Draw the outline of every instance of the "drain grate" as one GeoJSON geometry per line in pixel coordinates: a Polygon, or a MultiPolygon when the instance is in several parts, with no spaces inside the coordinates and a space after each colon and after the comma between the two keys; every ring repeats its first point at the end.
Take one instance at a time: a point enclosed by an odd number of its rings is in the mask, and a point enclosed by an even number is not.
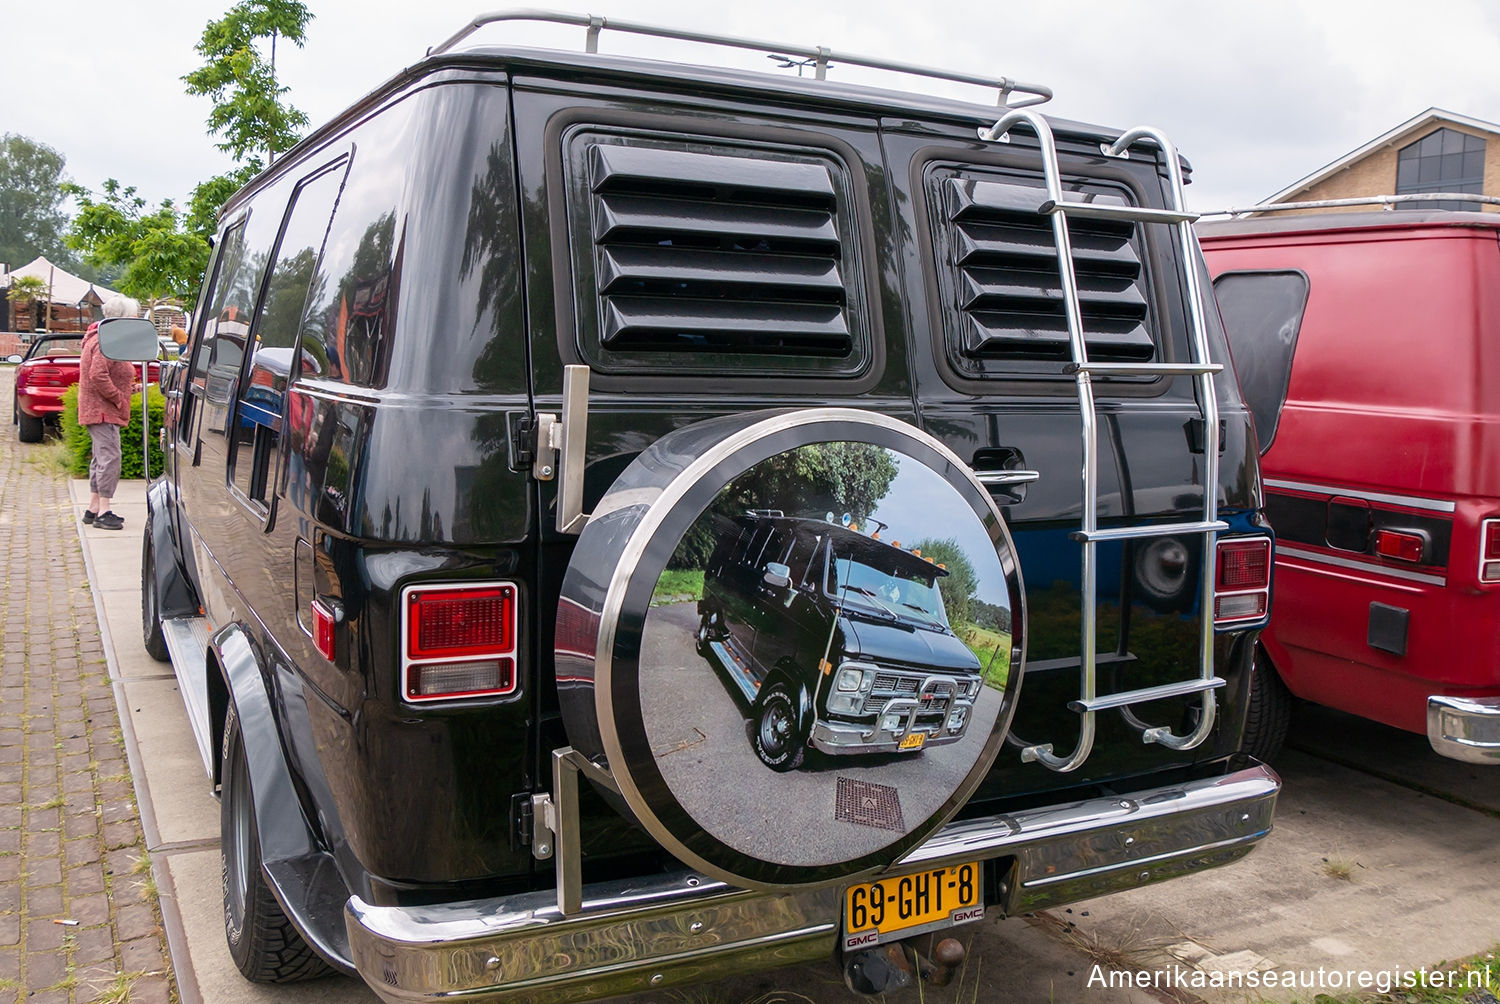
{"type": "Polygon", "coordinates": [[[842,776],[837,779],[835,818],[855,824],[905,833],[906,829],[902,816],[898,791],[894,787],[861,781],[842,776]]]}

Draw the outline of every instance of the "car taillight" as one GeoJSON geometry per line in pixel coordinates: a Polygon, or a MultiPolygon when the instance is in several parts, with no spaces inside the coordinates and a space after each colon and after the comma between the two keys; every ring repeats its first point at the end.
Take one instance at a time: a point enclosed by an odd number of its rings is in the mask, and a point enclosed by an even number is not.
{"type": "Polygon", "coordinates": [[[1487,519],[1481,523],[1481,555],[1480,580],[1486,582],[1500,582],[1500,519],[1487,519]]]}
{"type": "Polygon", "coordinates": [[[516,689],[517,589],[511,583],[481,583],[473,585],[410,586],[403,593],[402,692],[406,701],[417,702],[509,694],[516,689]]]}
{"type": "Polygon", "coordinates": [[[1263,619],[1267,613],[1271,570],[1271,542],[1267,537],[1219,540],[1216,547],[1214,621],[1216,625],[1263,619]]]}

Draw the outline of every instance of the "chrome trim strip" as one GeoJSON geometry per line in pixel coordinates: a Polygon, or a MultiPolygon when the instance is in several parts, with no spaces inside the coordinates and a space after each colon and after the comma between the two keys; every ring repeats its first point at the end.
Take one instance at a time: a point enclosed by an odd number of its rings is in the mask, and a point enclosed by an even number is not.
{"type": "Polygon", "coordinates": [[[1377,574],[1391,578],[1433,585],[1446,586],[1446,577],[1438,575],[1395,568],[1355,558],[1329,555],[1288,545],[1278,541],[1276,545],[1276,558],[1284,556],[1306,561],[1377,574]]]}
{"type": "Polygon", "coordinates": [[[1289,480],[1266,478],[1262,481],[1265,487],[1278,488],[1338,496],[1344,496],[1435,512],[1452,513],[1456,511],[1456,503],[1449,500],[1442,500],[1352,489],[1341,487],[1289,480]]]}
{"type": "MultiPolygon", "coordinates": [[[[420,1001],[576,1001],[693,982],[828,956],[836,945],[843,894],[839,886],[774,894],[740,891],[692,872],[585,886],[581,913],[564,917],[551,889],[488,900],[406,907],[374,906],[352,896],[344,909],[354,963],[378,996],[392,1004],[420,1001]]],[[[952,823],[886,873],[897,874],[933,865],[1005,857],[1014,860],[1013,880],[1000,907],[1010,915],[1196,871],[1240,858],[1269,833],[1280,781],[1270,768],[1260,765],[1234,773],[1146,791],[952,823]]]]}
{"type": "Polygon", "coordinates": [[[1435,752],[1447,758],[1474,764],[1500,765],[1500,697],[1466,698],[1435,695],[1428,698],[1427,729],[1429,741],[1435,752]]]}

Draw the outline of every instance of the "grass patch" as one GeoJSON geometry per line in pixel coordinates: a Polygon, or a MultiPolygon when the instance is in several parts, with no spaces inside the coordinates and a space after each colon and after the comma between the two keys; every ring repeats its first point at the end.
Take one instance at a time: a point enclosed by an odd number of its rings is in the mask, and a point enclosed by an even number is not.
{"type": "Polygon", "coordinates": [[[1323,871],[1325,875],[1331,878],[1344,881],[1351,881],[1356,863],[1349,858],[1323,858],[1323,871]]]}
{"type": "Polygon", "coordinates": [[[703,570],[669,569],[662,573],[653,592],[651,604],[655,606],[688,601],[696,602],[702,598],[704,585],[704,574],[703,570]]]}
{"type": "Polygon", "coordinates": [[[32,445],[26,450],[22,457],[23,463],[40,467],[49,473],[67,476],[71,476],[70,454],[67,444],[57,438],[49,437],[44,442],[32,445]]]}
{"type": "Polygon", "coordinates": [[[57,796],[44,802],[31,806],[32,810],[44,810],[60,808],[65,804],[64,800],[61,796],[57,796]]]}
{"type": "Polygon", "coordinates": [[[984,668],[983,675],[985,684],[996,689],[1003,690],[1007,684],[1013,641],[1009,633],[971,623],[954,624],[954,632],[976,656],[984,668]]]}
{"type": "Polygon", "coordinates": [[[1414,985],[1406,986],[1407,971],[1403,971],[1401,985],[1386,992],[1340,996],[1319,994],[1309,1004],[1481,1004],[1500,991],[1500,967],[1496,960],[1500,945],[1488,951],[1454,963],[1441,962],[1420,973],[1410,973],[1414,985]]]}
{"type": "Polygon", "coordinates": [[[112,983],[108,985],[96,996],[91,1000],[90,1004],[128,1004],[135,981],[145,974],[141,972],[117,974],[112,983]]]}

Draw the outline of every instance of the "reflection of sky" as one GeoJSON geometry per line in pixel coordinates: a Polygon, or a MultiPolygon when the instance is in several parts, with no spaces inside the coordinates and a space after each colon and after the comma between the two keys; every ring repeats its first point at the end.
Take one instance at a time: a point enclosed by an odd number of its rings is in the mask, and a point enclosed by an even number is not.
{"type": "Polygon", "coordinates": [[[905,549],[922,540],[954,539],[973,565],[978,581],[977,598],[983,602],[1009,608],[1003,572],[992,543],[967,503],[937,474],[920,462],[892,450],[891,455],[898,465],[898,472],[887,493],[877,504],[873,517],[889,527],[880,531],[883,542],[899,541],[905,549]]]}

